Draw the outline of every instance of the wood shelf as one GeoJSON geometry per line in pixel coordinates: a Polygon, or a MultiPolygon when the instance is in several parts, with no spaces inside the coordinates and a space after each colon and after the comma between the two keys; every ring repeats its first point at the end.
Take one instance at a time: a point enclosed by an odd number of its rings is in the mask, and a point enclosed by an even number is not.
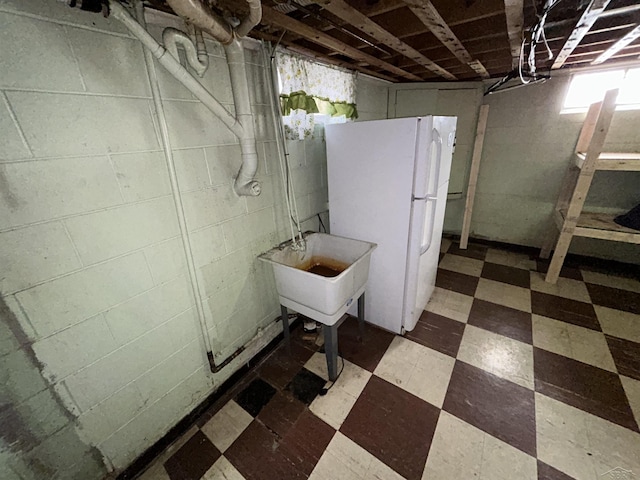
{"type": "Polygon", "coordinates": [[[640,244],[640,231],[620,226],[614,222],[615,214],[584,211],[584,206],[594,175],[598,170],[619,171],[640,171],[640,153],[604,153],[603,148],[613,117],[618,90],[614,89],[606,92],[604,100],[591,105],[581,130],[575,150],[575,155],[567,170],[554,212],[554,221],[559,231],[559,235],[552,234],[546,238],[540,254],[541,258],[548,258],[553,248],[553,255],[545,279],[548,283],[556,283],[573,237],[577,236],[622,242],[636,244],[640,244]]]}
{"type": "MultiPolygon", "coordinates": [[[[579,218],[573,235],[578,236],[623,242],[628,243],[640,244],[640,231],[624,227],[616,224],[613,219],[618,215],[616,214],[583,211],[579,218]]],[[[557,222],[564,222],[566,211],[559,211],[557,222]]]]}
{"type": "MultiPolygon", "coordinates": [[[[605,171],[640,171],[640,153],[625,153],[603,152],[598,157],[596,164],[596,170],[605,171]]],[[[580,152],[575,154],[577,158],[575,162],[577,167],[582,168],[586,157],[585,153],[580,152]]]]}

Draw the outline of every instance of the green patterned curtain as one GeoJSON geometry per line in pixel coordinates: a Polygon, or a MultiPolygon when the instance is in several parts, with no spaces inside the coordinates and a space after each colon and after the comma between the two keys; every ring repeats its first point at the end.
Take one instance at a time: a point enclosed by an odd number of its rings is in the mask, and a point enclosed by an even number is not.
{"type": "Polygon", "coordinates": [[[317,63],[302,57],[278,51],[277,58],[277,63],[281,86],[280,104],[287,138],[294,139],[303,139],[313,133],[315,124],[319,121],[324,124],[327,118],[332,123],[356,119],[358,116],[355,101],[355,75],[345,70],[334,68],[317,63]]]}

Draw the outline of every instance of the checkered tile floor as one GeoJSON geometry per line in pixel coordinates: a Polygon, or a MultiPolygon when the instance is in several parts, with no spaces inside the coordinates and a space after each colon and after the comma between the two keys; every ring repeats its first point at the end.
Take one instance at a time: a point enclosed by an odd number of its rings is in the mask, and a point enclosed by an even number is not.
{"type": "Polygon", "coordinates": [[[597,480],[640,476],[640,281],[582,268],[565,267],[556,286],[544,282],[545,265],[525,254],[474,245],[463,251],[447,240],[443,246],[435,293],[415,329],[403,338],[368,326],[364,343],[357,342],[357,322],[347,320],[338,333],[341,351],[346,359],[341,377],[325,397],[318,395],[326,380],[325,360],[313,338],[305,338],[299,328],[293,334],[291,354],[280,347],[253,371],[141,477],[145,480],[236,479],[477,479],[482,480],[559,479],[597,480]]]}

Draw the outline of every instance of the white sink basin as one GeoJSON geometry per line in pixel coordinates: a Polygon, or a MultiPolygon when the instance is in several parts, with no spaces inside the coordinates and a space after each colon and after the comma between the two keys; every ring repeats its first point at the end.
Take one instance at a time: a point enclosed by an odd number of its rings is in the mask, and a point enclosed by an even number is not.
{"type": "Polygon", "coordinates": [[[305,251],[296,251],[290,246],[272,249],[257,257],[261,260],[272,264],[281,305],[291,309],[326,325],[332,326],[344,315],[351,305],[364,291],[368,276],[371,253],[377,246],[376,244],[327,234],[313,233],[305,236],[306,246],[305,251]],[[330,273],[336,276],[326,276],[306,270],[319,264],[314,270],[325,274],[330,273]]]}

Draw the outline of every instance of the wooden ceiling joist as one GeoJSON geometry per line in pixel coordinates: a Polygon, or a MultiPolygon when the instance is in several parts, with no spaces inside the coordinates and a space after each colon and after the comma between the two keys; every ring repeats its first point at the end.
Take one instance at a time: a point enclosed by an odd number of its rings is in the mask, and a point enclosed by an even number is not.
{"type": "Polygon", "coordinates": [[[571,54],[601,15],[609,4],[611,0],[592,0],[586,8],[561,50],[556,57],[552,65],[552,69],[557,69],[563,66],[565,62],[571,54]]]}
{"type": "Polygon", "coordinates": [[[342,18],[355,27],[381,43],[393,49],[414,61],[428,70],[448,80],[456,80],[455,76],[425,56],[409,45],[402,41],[360,12],[348,4],[343,0],[316,0],[317,3],[333,14],[342,18]]]}
{"type": "Polygon", "coordinates": [[[314,50],[297,45],[295,42],[284,39],[280,39],[278,36],[269,34],[258,30],[252,30],[251,36],[274,44],[278,44],[285,46],[289,50],[295,53],[318,60],[319,62],[341,67],[347,69],[354,69],[369,76],[396,83],[397,79],[388,75],[335,58],[321,53],[314,50]]]}
{"type": "Polygon", "coordinates": [[[607,60],[622,50],[638,38],[640,37],[640,25],[637,26],[600,55],[592,62],[592,65],[600,64],[607,60]]]}
{"type": "Polygon", "coordinates": [[[344,43],[293,18],[279,12],[263,4],[263,12],[262,23],[278,27],[292,32],[312,42],[333,50],[362,63],[377,67],[381,69],[407,79],[414,81],[419,81],[423,79],[418,76],[386,62],[344,43]]]}
{"type": "Polygon", "coordinates": [[[482,77],[487,78],[490,76],[479,60],[473,59],[467,50],[444,20],[430,0],[403,0],[414,14],[422,21],[438,40],[450,50],[462,63],[466,64],[482,77]]]}
{"type": "Polygon", "coordinates": [[[520,57],[523,37],[524,15],[523,0],[504,0],[507,30],[512,59],[512,68],[516,68],[518,66],[520,57]]]}

